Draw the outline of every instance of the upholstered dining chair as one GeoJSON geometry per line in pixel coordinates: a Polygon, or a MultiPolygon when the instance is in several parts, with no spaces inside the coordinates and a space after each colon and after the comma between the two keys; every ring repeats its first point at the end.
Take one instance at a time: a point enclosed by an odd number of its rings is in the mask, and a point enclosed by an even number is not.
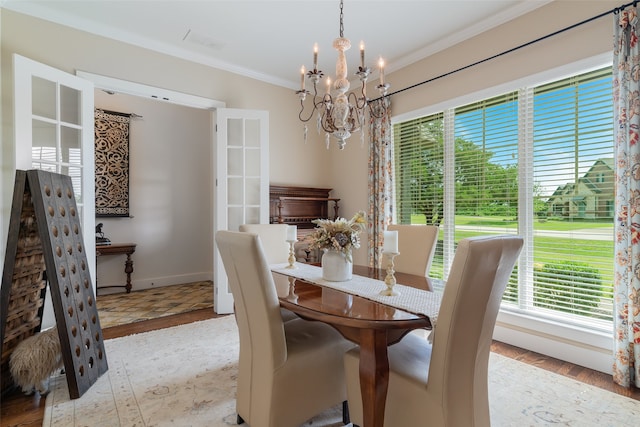
{"type": "Polygon", "coordinates": [[[335,330],[326,324],[298,319],[283,322],[279,309],[279,304],[272,275],[258,235],[246,232],[218,231],[215,238],[229,282],[234,299],[236,320],[240,337],[236,405],[238,424],[245,422],[252,427],[298,427],[310,418],[327,409],[346,400],[346,392],[342,359],[345,352],[353,346],[335,330]]]}
{"type": "MultiPolygon", "coordinates": [[[[502,296],[523,244],[521,236],[481,236],[464,239],[459,242],[445,288],[434,332],[433,344],[413,334],[408,334],[398,343],[388,348],[389,362],[389,383],[386,402],[384,425],[389,427],[404,426],[489,427],[490,423],[488,396],[488,364],[493,331],[502,296]]],[[[350,417],[355,425],[362,425],[362,408],[359,379],[359,353],[357,348],[345,353],[345,369],[350,417]]]]}
{"type": "MultiPolygon", "coordinates": [[[[254,233],[260,236],[261,241],[267,262],[269,264],[287,263],[289,256],[289,244],[287,241],[287,232],[289,225],[277,223],[279,224],[243,224],[239,226],[239,231],[254,233]]],[[[283,320],[286,321],[299,318],[299,317],[289,310],[282,308],[280,309],[283,320]]]]}
{"type": "MultiPolygon", "coordinates": [[[[423,225],[395,224],[389,224],[386,230],[393,231],[398,231],[398,248],[400,255],[394,258],[394,271],[423,276],[427,276],[429,272],[435,252],[438,240],[439,226],[423,225]]],[[[387,267],[386,263],[383,267],[387,267]]]]}
{"type": "Polygon", "coordinates": [[[289,253],[289,245],[287,242],[287,232],[289,225],[285,224],[243,224],[239,226],[239,231],[244,232],[257,233],[260,237],[268,264],[285,263],[288,261],[289,253]]]}

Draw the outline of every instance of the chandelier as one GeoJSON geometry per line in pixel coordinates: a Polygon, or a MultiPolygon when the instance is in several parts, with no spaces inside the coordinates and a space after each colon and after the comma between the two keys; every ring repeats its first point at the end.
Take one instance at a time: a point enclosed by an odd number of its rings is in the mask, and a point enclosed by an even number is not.
{"type": "MultiPolygon", "coordinates": [[[[383,107],[378,111],[370,106],[366,94],[366,83],[371,71],[365,64],[365,57],[364,42],[360,43],[360,66],[355,74],[361,82],[361,88],[358,94],[354,92],[349,92],[350,84],[347,78],[347,65],[345,53],[351,46],[350,40],[344,37],[343,16],[343,0],[340,3],[339,37],[334,40],[333,47],[339,52],[336,64],[336,76],[332,86],[331,79],[327,77],[326,84],[326,91],[321,97],[318,93],[318,84],[325,74],[317,68],[318,50],[317,42],[314,46],[313,63],[313,69],[306,72],[306,76],[313,86],[313,101],[311,111],[305,116],[305,99],[311,92],[305,89],[305,67],[301,67],[301,88],[295,92],[299,97],[301,106],[299,118],[304,124],[304,138],[306,143],[307,135],[307,123],[316,115],[318,133],[324,131],[327,150],[330,144],[330,135],[336,138],[339,149],[344,149],[347,140],[352,133],[360,131],[365,122],[365,111],[368,107],[370,114],[377,118],[382,117],[385,113],[386,103],[382,103],[383,107]]],[[[384,82],[384,62],[381,57],[379,61],[380,82],[377,87],[382,98],[386,95],[390,85],[384,82]]],[[[364,132],[361,132],[361,141],[364,142],[364,132]]]]}

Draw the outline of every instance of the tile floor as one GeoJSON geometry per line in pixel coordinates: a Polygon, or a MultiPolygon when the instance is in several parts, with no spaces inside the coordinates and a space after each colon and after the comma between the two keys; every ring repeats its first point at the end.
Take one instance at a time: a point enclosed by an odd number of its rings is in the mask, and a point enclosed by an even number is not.
{"type": "Polygon", "coordinates": [[[129,294],[121,293],[97,296],[97,305],[101,328],[103,328],[180,313],[203,308],[213,307],[213,285],[211,281],[203,281],[184,284],[160,287],[137,291],[133,291],[129,294]]]}

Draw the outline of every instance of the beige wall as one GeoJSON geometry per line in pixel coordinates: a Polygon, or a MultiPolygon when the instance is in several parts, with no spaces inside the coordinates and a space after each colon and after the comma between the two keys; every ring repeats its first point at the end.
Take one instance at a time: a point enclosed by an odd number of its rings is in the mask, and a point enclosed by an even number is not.
{"type": "MultiPolygon", "coordinates": [[[[599,19],[515,52],[438,80],[392,96],[392,116],[396,116],[493,87],[586,58],[611,51],[612,37],[612,15],[609,14],[599,19]]],[[[517,19],[402,69],[387,74],[386,79],[391,85],[390,92],[398,91],[484,59],[541,37],[605,12],[621,5],[618,1],[581,1],[564,0],[553,2],[517,19]]],[[[345,216],[352,215],[357,209],[367,209],[367,150],[360,149],[359,141],[351,141],[343,152],[332,151],[331,173],[332,181],[328,184],[339,191],[345,216]]],[[[361,249],[354,254],[354,262],[360,264],[366,262],[366,252],[361,249]]],[[[375,93],[372,87],[368,93],[375,93]]]]}
{"type": "MultiPolygon", "coordinates": [[[[213,255],[213,234],[211,226],[213,194],[211,163],[211,113],[205,110],[186,107],[124,94],[109,95],[98,89],[95,93],[95,106],[106,110],[138,114],[141,118],[132,117],[130,125],[130,218],[96,218],[96,223],[103,223],[103,233],[114,242],[137,242],[133,279],[134,289],[204,280],[210,280],[213,255]]],[[[124,256],[98,257],[97,268],[99,285],[122,285],[126,277],[124,273],[124,256]]]]}
{"type": "MultiPolygon", "coordinates": [[[[367,147],[361,147],[358,134],[353,137],[342,152],[333,147],[328,152],[310,125],[310,141],[305,145],[302,140],[302,127],[296,118],[298,105],[292,91],[135,47],[3,10],[1,24],[2,38],[3,148],[3,178],[13,179],[6,165],[12,142],[10,128],[11,55],[15,52],[71,73],[78,69],[224,101],[228,107],[270,110],[271,183],[294,184],[334,188],[333,196],[341,198],[342,215],[348,217],[361,208],[367,210],[367,147]]],[[[393,116],[403,114],[456,97],[493,87],[506,82],[611,50],[612,31],[611,14],[515,52],[453,75],[392,96],[393,116]]],[[[546,35],[617,7],[620,3],[612,0],[589,1],[562,0],[553,2],[502,26],[402,69],[387,73],[392,93],[546,35]]],[[[356,262],[365,262],[365,250],[358,250],[355,255],[356,262]]],[[[6,206],[6,193],[2,200],[6,206]]]]}
{"type": "MultiPolygon", "coordinates": [[[[201,65],[178,59],[2,9],[0,28],[1,45],[2,137],[1,155],[2,171],[2,218],[8,218],[14,175],[12,113],[12,55],[16,53],[72,74],[79,70],[222,101],[230,108],[268,110],[270,119],[270,179],[271,183],[327,187],[331,178],[323,166],[330,155],[311,131],[309,144],[303,144],[302,127],[297,118],[299,103],[293,91],[201,65]]],[[[184,144],[185,154],[197,160],[189,163],[176,154],[176,129],[168,128],[168,132],[156,136],[155,145],[145,140],[145,156],[157,156],[168,162],[173,152],[173,177],[183,176],[178,183],[181,191],[171,191],[170,201],[189,200],[179,209],[166,203],[167,198],[156,204],[147,186],[143,194],[133,192],[134,220],[120,220],[104,229],[117,240],[135,240],[141,245],[137,254],[134,279],[145,285],[155,280],[164,284],[172,274],[178,280],[186,269],[195,273],[211,272],[211,241],[186,247],[172,239],[153,240],[153,235],[158,236],[167,231],[150,216],[152,209],[161,209],[161,215],[174,216],[173,229],[169,235],[175,237],[176,233],[192,235],[209,225],[200,221],[201,217],[211,217],[210,185],[189,185],[188,179],[210,180],[211,172],[207,162],[210,158],[197,157],[204,151],[192,152],[184,144]],[[192,227],[183,229],[175,215],[181,215],[192,227]],[[145,258],[143,244],[156,248],[145,258]],[[160,257],[151,262],[151,255],[160,257]]],[[[158,178],[157,169],[144,158],[138,157],[133,164],[133,175],[142,179],[158,178]]],[[[161,106],[145,107],[137,106],[137,113],[145,116],[142,122],[134,122],[134,127],[165,113],[161,106]],[[153,112],[143,114],[150,107],[153,112]]],[[[194,134],[194,139],[209,138],[208,123],[199,122],[200,134],[194,134]]],[[[2,223],[2,251],[3,255],[8,223],[5,219],[2,223]]],[[[107,275],[105,284],[121,279],[107,275]]],[[[128,111],[132,108],[117,106],[117,110],[128,111]]]]}
{"type": "MultiPolygon", "coordinates": [[[[341,215],[349,217],[358,210],[367,208],[367,166],[368,148],[360,146],[358,134],[351,138],[344,151],[325,150],[323,141],[310,129],[310,141],[306,145],[302,143],[301,126],[297,119],[298,103],[292,91],[200,65],[169,57],[3,10],[0,16],[0,39],[3,47],[0,62],[2,74],[2,177],[13,179],[10,158],[13,144],[11,129],[11,53],[16,53],[72,73],[77,69],[224,101],[228,107],[270,110],[271,182],[279,184],[295,184],[334,188],[334,197],[341,197],[341,215]]],[[[465,95],[487,90],[511,81],[611,51],[613,16],[608,14],[601,18],[518,51],[455,74],[392,96],[393,116],[404,114],[465,95]]],[[[402,69],[389,72],[386,79],[392,84],[391,91],[398,91],[536,39],[620,6],[622,2],[614,1],[556,0],[522,17],[402,69]]],[[[519,337],[504,341],[560,358],[604,371],[611,368],[610,336],[587,351],[579,335],[559,339],[551,333],[523,323],[512,329],[522,332],[519,337]]],[[[362,249],[354,253],[354,262],[366,263],[366,251],[362,249]]],[[[6,191],[3,195],[3,218],[8,210],[6,191]]]]}

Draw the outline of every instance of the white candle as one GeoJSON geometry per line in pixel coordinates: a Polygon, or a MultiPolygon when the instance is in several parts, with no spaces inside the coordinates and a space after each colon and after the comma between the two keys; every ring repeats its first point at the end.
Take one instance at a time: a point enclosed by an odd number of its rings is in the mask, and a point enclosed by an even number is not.
{"type": "Polygon", "coordinates": [[[384,231],[384,237],[383,252],[388,253],[398,253],[398,231],[384,231]]]}
{"type": "Polygon", "coordinates": [[[365,65],[365,46],[363,41],[361,41],[360,44],[360,54],[361,64],[361,68],[364,69],[365,65]]]}
{"type": "Polygon", "coordinates": [[[296,241],[297,239],[297,226],[293,225],[289,225],[287,229],[287,241],[296,241]]]}
{"type": "Polygon", "coordinates": [[[305,69],[304,64],[301,68],[301,90],[304,91],[305,89],[305,69]]]}
{"type": "Polygon", "coordinates": [[[318,50],[318,45],[316,42],[314,45],[314,57],[313,55],[314,70],[317,70],[317,66],[318,50]]]}
{"type": "Polygon", "coordinates": [[[329,78],[327,78],[326,87],[326,94],[329,95],[330,95],[331,91],[331,79],[329,78]]]}
{"type": "Polygon", "coordinates": [[[384,85],[384,60],[380,57],[379,61],[380,77],[380,84],[383,85],[384,85]]]}

